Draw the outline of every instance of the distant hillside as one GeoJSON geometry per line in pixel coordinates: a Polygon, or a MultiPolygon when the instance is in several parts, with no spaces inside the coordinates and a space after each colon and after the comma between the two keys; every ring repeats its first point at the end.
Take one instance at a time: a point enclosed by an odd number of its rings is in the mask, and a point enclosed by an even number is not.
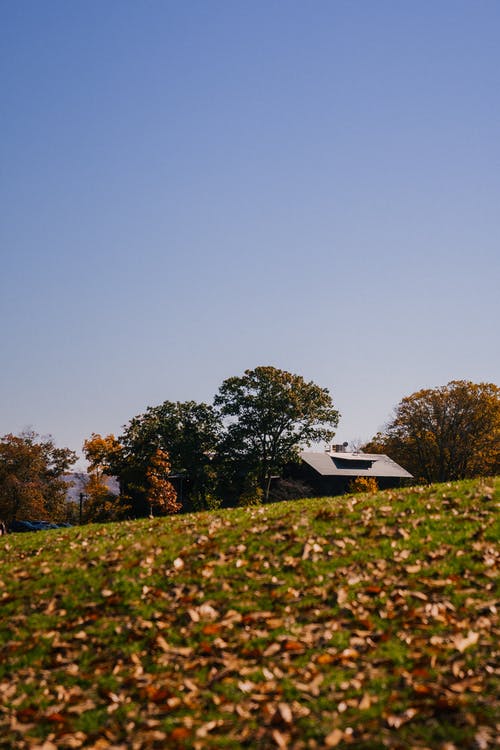
{"type": "MultiPolygon", "coordinates": [[[[67,483],[68,488],[66,497],[68,501],[79,502],[79,496],[81,492],[85,492],[85,487],[88,480],[88,475],[84,472],[77,472],[73,473],[69,473],[61,478],[67,483]]],[[[103,480],[111,493],[118,495],[120,491],[118,480],[114,477],[103,476],[103,480]]]]}
{"type": "Polygon", "coordinates": [[[0,748],[257,748],[306,750],[313,748],[487,750],[496,746],[499,685],[498,559],[500,478],[356,496],[307,500],[258,507],[1,537],[0,623],[0,748]]]}

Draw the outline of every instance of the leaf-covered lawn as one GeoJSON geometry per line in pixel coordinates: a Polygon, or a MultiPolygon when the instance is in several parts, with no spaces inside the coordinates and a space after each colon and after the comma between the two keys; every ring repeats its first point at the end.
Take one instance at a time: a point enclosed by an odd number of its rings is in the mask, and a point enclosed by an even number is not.
{"type": "Polygon", "coordinates": [[[256,508],[7,536],[0,539],[1,572],[0,589],[0,748],[88,748],[325,748],[483,750],[495,747],[498,734],[499,638],[497,594],[500,478],[351,497],[290,502],[256,508]]]}

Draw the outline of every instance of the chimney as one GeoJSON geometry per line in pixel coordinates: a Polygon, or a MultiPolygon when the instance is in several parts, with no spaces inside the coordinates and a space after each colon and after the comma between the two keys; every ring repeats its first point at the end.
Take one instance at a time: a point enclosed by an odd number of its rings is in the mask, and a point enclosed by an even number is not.
{"type": "Polygon", "coordinates": [[[347,442],[342,443],[344,444],[338,444],[332,445],[332,452],[345,453],[348,446],[347,442]]]}

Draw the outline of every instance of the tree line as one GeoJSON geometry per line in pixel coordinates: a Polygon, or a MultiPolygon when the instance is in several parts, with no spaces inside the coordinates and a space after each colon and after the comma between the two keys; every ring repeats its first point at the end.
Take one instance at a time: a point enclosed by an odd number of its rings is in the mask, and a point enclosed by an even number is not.
{"type": "MultiPolygon", "coordinates": [[[[340,417],[328,390],[289,372],[264,365],[224,380],[212,403],[166,401],[130,419],[119,436],[93,434],[84,442],[83,451],[89,465],[82,488],[84,521],[102,521],[214,508],[220,505],[243,505],[272,500],[272,489],[287,464],[297,459],[301,447],[332,440],[340,417]],[[110,492],[106,478],[112,476],[119,480],[120,495],[110,492]]],[[[495,384],[453,381],[442,387],[419,391],[401,400],[387,426],[362,448],[365,452],[385,453],[411,472],[417,481],[432,482],[500,473],[500,390],[495,384]]],[[[50,520],[68,520],[67,487],[64,477],[76,461],[76,453],[66,448],[56,448],[53,440],[31,432],[0,437],[0,516],[7,524],[16,519],[35,517],[50,520]]],[[[295,488],[299,496],[303,488],[295,488]]]]}
{"type": "MultiPolygon", "coordinates": [[[[300,445],[332,439],[340,417],[327,390],[298,376],[268,365],[245,371],[242,376],[228,378],[222,384],[212,404],[165,401],[130,420],[119,437],[94,435],[83,445],[91,473],[97,483],[106,475],[118,476],[122,493],[115,504],[117,513],[126,512],[141,516],[149,514],[171,512],[175,508],[173,488],[183,509],[197,510],[269,499],[272,478],[281,474],[285,465],[296,457],[300,445]]],[[[94,505],[94,497],[89,497],[88,508],[94,505]]]]}

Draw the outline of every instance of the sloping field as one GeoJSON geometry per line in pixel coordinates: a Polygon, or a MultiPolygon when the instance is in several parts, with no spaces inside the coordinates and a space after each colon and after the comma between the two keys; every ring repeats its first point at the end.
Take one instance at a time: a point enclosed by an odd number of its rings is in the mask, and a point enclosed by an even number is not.
{"type": "Polygon", "coordinates": [[[342,498],[311,500],[154,520],[12,535],[0,538],[0,748],[60,748],[326,748],[484,750],[498,746],[499,635],[497,594],[500,478],[342,498]]]}

